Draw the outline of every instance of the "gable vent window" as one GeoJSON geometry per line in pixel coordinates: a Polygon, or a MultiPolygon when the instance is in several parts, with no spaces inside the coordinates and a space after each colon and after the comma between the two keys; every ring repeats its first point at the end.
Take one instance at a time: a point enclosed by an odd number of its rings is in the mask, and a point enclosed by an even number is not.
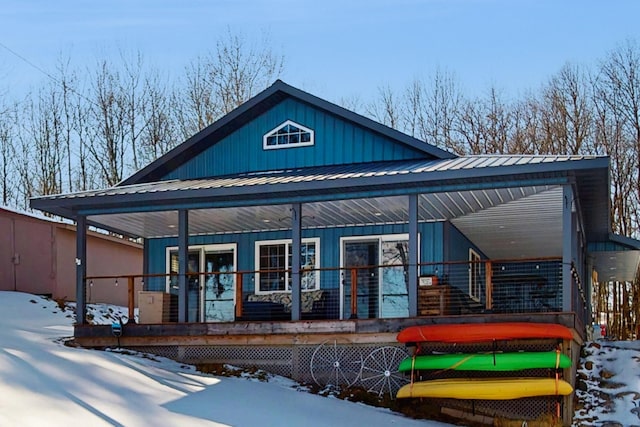
{"type": "Polygon", "coordinates": [[[292,121],[288,120],[266,134],[263,136],[263,148],[266,149],[292,148],[294,147],[309,146],[314,144],[314,132],[310,129],[300,125],[292,121]]]}

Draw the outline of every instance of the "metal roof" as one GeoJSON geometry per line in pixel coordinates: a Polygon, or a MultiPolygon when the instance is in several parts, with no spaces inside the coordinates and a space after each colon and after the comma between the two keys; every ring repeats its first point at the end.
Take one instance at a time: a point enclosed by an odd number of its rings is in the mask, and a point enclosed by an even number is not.
{"type": "Polygon", "coordinates": [[[214,195],[213,191],[224,192],[228,189],[235,194],[267,191],[284,186],[306,189],[320,187],[344,189],[360,185],[369,185],[373,183],[390,184],[403,184],[424,181],[443,181],[503,177],[511,175],[531,175],[548,173],[587,170],[608,168],[608,158],[595,156],[543,156],[517,155],[501,156],[470,156],[441,160],[419,160],[355,164],[279,170],[242,174],[232,176],[185,180],[174,180],[128,185],[119,185],[112,188],[38,197],[32,199],[32,206],[38,208],[58,205],[53,201],[57,200],[64,204],[76,205],[82,202],[70,202],[85,199],[97,200],[105,197],[124,196],[138,196],[151,194],[160,198],[171,193],[192,192],[206,190],[214,195]]]}
{"type": "Polygon", "coordinates": [[[90,223],[112,230],[141,237],[164,237],[177,235],[177,208],[190,208],[190,234],[207,234],[286,229],[290,227],[288,203],[303,200],[303,227],[312,228],[354,225],[407,223],[407,193],[419,193],[419,221],[450,221],[492,258],[560,255],[562,190],[558,185],[574,182],[583,213],[589,241],[606,240],[609,233],[608,186],[608,159],[603,157],[569,156],[468,156],[453,159],[375,163],[283,170],[204,179],[145,183],[77,193],[48,196],[32,199],[32,207],[71,218],[80,213],[88,215],[90,223]]]}

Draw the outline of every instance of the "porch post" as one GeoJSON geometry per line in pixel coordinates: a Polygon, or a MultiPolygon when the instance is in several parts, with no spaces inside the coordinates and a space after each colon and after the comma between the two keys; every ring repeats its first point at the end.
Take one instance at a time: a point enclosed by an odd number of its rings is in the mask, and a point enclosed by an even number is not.
{"type": "Polygon", "coordinates": [[[586,314],[587,318],[586,320],[590,324],[594,322],[593,309],[591,300],[588,296],[592,295],[594,274],[593,273],[593,261],[591,257],[588,257],[587,260],[586,270],[584,274],[582,279],[584,284],[587,298],[586,305],[586,314]]]}
{"type": "Polygon", "coordinates": [[[86,217],[83,215],[78,215],[76,222],[76,299],[76,324],[82,325],[86,324],[86,284],[85,280],[86,274],[86,217]]]}
{"type": "Polygon", "coordinates": [[[183,323],[187,322],[188,316],[188,282],[187,278],[188,268],[188,215],[188,211],[184,209],[180,209],[178,212],[179,223],[178,228],[178,322],[183,323]]]}
{"type": "Polygon", "coordinates": [[[563,311],[568,312],[572,311],[572,278],[571,271],[574,227],[573,226],[572,203],[573,205],[573,193],[571,185],[568,184],[563,186],[562,228],[562,307],[563,311]]]}
{"type": "Polygon", "coordinates": [[[292,320],[300,320],[301,316],[301,276],[300,272],[301,266],[301,241],[302,213],[301,211],[302,207],[300,203],[293,203],[291,207],[292,237],[292,255],[291,276],[292,280],[291,284],[292,288],[291,291],[292,311],[291,309],[292,320]]]}
{"type": "Polygon", "coordinates": [[[409,233],[408,252],[409,261],[407,282],[408,288],[408,299],[409,317],[416,317],[418,312],[417,290],[418,278],[418,194],[411,194],[409,197],[409,220],[408,229],[409,233]]]}
{"type": "Polygon", "coordinates": [[[149,256],[150,252],[149,248],[148,239],[143,238],[143,261],[142,270],[143,278],[142,276],[143,286],[143,291],[147,291],[149,288],[148,279],[149,281],[149,256]]]}

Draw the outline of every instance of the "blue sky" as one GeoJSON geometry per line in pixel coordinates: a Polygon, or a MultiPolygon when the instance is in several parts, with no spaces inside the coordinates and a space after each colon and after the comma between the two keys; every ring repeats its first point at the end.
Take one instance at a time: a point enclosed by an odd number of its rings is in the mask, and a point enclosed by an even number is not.
{"type": "MultiPolygon", "coordinates": [[[[640,42],[640,0],[326,0],[0,0],[0,42],[43,69],[52,72],[60,55],[70,58],[74,66],[91,66],[98,58],[118,54],[118,49],[142,53],[147,63],[176,76],[197,56],[206,54],[227,31],[243,34],[249,40],[259,40],[263,33],[268,33],[273,50],[284,53],[286,63],[283,80],[332,101],[357,96],[366,99],[372,97],[380,86],[388,85],[399,91],[415,77],[427,77],[438,68],[455,73],[466,93],[480,93],[493,85],[514,96],[529,89],[535,89],[568,62],[594,66],[609,51],[629,38],[640,42]]],[[[0,93],[17,94],[43,82],[45,76],[0,46],[0,93]]]]}

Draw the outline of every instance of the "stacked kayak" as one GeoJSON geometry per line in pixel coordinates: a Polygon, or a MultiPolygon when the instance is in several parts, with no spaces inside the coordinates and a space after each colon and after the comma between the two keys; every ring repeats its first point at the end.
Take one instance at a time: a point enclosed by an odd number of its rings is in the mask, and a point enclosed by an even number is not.
{"type": "Polygon", "coordinates": [[[558,324],[513,322],[499,323],[457,324],[430,325],[414,326],[403,329],[397,336],[397,340],[402,343],[429,342],[458,343],[472,343],[504,340],[527,339],[562,339],[571,340],[573,336],[570,330],[566,327],[558,324]]]}
{"type": "Polygon", "coordinates": [[[563,380],[550,378],[525,378],[456,378],[424,381],[407,384],[398,390],[397,398],[408,398],[421,397],[467,399],[492,400],[503,400],[552,395],[570,395],[573,390],[570,384],[563,380]]]}
{"type": "Polygon", "coordinates": [[[546,352],[476,353],[459,353],[449,354],[419,355],[402,360],[398,370],[404,372],[415,370],[449,370],[472,371],[512,371],[529,369],[552,368],[567,368],[571,366],[571,359],[564,354],[553,351],[546,352]]]}
{"type": "MultiPolygon", "coordinates": [[[[398,398],[423,397],[464,399],[503,400],[550,395],[563,396],[573,393],[573,388],[556,374],[556,378],[532,377],[465,378],[450,378],[413,382],[402,387],[397,394],[398,398]]],[[[562,369],[571,367],[571,358],[558,351],[528,352],[455,353],[447,354],[419,354],[402,360],[398,369],[402,372],[413,372],[417,370],[496,372],[519,371],[533,369],[562,369]]],[[[573,336],[570,330],[562,325],[519,322],[413,326],[403,330],[398,334],[397,341],[404,343],[440,342],[445,343],[476,343],[523,339],[548,339],[571,340],[573,336]]]]}

